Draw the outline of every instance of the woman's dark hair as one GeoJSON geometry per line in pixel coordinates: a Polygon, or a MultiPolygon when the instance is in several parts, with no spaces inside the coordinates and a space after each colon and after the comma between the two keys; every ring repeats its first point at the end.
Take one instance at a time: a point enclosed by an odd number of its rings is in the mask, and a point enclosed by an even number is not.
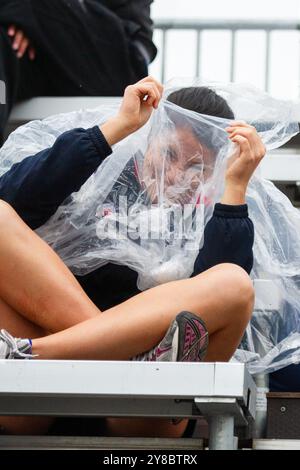
{"type": "Polygon", "coordinates": [[[220,96],[211,89],[203,86],[204,87],[191,87],[183,88],[173,92],[168,96],[167,100],[185,109],[199,113],[227,119],[234,119],[234,114],[225,99],[220,96]]]}

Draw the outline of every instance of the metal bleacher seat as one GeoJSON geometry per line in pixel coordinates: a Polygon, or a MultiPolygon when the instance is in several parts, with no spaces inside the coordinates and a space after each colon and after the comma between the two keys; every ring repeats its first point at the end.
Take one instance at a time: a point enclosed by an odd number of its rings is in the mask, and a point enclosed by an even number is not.
{"type": "Polygon", "coordinates": [[[38,97],[20,103],[15,106],[12,111],[9,120],[7,132],[8,134],[21,125],[32,120],[41,119],[57,114],[70,112],[82,109],[94,108],[100,105],[108,105],[120,102],[120,98],[112,97],[38,97]]]}
{"type": "MultiPolygon", "coordinates": [[[[2,360],[0,364],[0,415],[96,416],[194,418],[205,417],[209,423],[210,432],[209,449],[234,449],[237,444],[234,434],[234,426],[246,426],[255,419],[256,390],[254,382],[243,364],[231,363],[188,363],[88,361],[22,361],[2,360]]],[[[25,448],[76,448],[84,446],[84,440],[78,445],[78,439],[73,441],[61,438],[0,436],[0,449],[25,448]]],[[[92,441],[92,445],[96,448],[116,449],[121,448],[151,448],[151,439],[142,439],[128,440],[103,437],[92,441]]],[[[203,445],[201,440],[193,439],[185,440],[155,439],[156,448],[188,448],[201,449],[203,445]]]]}

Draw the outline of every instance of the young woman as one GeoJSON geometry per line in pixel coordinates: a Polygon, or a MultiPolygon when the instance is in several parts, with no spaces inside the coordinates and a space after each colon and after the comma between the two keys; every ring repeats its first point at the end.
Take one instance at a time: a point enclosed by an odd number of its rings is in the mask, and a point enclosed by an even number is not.
{"type": "MultiPolygon", "coordinates": [[[[2,358],[18,358],[35,356],[40,359],[157,360],[202,360],[204,355],[206,361],[228,361],[237,347],[252,313],[253,301],[253,287],[245,270],[251,269],[250,261],[253,239],[253,227],[247,216],[245,197],[248,181],[265,153],[264,147],[254,128],[242,123],[236,123],[228,131],[229,139],[240,144],[241,154],[227,169],[225,191],[217,212],[222,221],[224,232],[228,227],[228,219],[222,217],[222,212],[234,210],[231,221],[241,220],[248,238],[246,256],[240,252],[240,246],[229,246],[230,253],[224,256],[232,256],[232,263],[215,259],[215,266],[187,280],[172,282],[144,292],[102,313],[91,301],[73,276],[57,256],[18,216],[4,201],[0,205],[0,327],[11,332],[1,331],[0,352],[2,358]],[[13,336],[25,338],[21,341],[13,336]]],[[[94,145],[102,143],[112,145],[145,124],[160,101],[162,87],[155,80],[148,78],[126,89],[123,103],[117,116],[103,125],[98,134],[95,128],[89,131],[92,139],[98,138],[94,145]]],[[[131,420],[121,424],[127,435],[181,436],[187,424],[185,420],[177,424],[164,420],[131,420]]],[[[42,432],[50,424],[47,419],[0,418],[0,423],[7,432],[42,432]]],[[[106,428],[110,434],[121,435],[119,419],[108,419],[106,428]]],[[[199,253],[198,266],[212,262],[205,260],[207,252],[199,253]]],[[[210,235],[214,222],[206,228],[205,237],[210,235]]]]}

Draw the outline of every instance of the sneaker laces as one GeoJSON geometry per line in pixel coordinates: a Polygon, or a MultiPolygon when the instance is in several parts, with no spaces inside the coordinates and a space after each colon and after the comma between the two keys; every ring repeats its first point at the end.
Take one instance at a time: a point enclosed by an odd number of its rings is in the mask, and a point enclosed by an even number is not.
{"type": "Polygon", "coordinates": [[[132,358],[131,357],[131,361],[150,361],[150,363],[155,355],[155,350],[157,347],[157,346],[144,353],[138,355],[132,358]]]}
{"type": "Polygon", "coordinates": [[[9,348],[9,357],[7,358],[14,358],[14,357],[26,359],[27,358],[37,357],[31,354],[28,354],[24,353],[19,350],[17,342],[17,339],[15,338],[11,335],[5,330],[1,330],[0,333],[0,339],[1,339],[6,342],[9,348]]]}
{"type": "MultiPolygon", "coordinates": [[[[144,353],[138,355],[132,358],[131,357],[131,361],[152,361],[153,357],[155,357],[155,350],[156,350],[158,346],[155,346],[155,347],[148,351],[144,353]]],[[[199,343],[207,336],[209,335],[206,332],[205,336],[200,337],[197,341],[195,341],[185,354],[182,359],[183,362],[185,358],[189,356],[189,355],[194,349],[198,347],[199,343]]]]}

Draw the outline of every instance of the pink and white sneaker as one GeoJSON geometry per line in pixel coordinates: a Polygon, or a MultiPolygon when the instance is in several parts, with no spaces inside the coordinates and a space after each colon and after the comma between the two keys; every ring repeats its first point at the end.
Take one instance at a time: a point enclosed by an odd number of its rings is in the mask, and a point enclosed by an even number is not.
{"type": "Polygon", "coordinates": [[[202,361],[207,352],[208,342],[208,331],[202,319],[190,312],[180,312],[170,326],[165,336],[159,344],[149,351],[131,359],[135,361],[158,361],[181,362],[198,362],[202,361]]]}

